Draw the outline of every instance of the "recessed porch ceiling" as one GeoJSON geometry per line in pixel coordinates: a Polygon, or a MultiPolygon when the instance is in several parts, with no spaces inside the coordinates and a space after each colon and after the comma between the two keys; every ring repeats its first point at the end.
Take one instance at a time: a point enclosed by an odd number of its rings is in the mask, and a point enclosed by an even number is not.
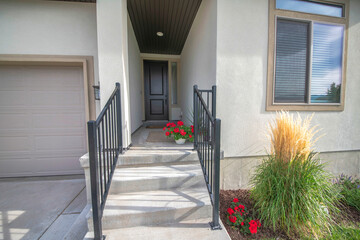
{"type": "Polygon", "coordinates": [[[128,11],[130,18],[141,53],[169,54],[180,55],[202,0],[127,0],[128,11]],[[163,36],[161,37],[157,35],[157,32],[162,32],[163,36]]]}

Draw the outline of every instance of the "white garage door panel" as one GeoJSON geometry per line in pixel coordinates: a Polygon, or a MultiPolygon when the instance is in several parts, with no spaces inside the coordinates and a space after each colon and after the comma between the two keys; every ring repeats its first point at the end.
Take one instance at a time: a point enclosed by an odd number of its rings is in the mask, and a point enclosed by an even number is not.
{"type": "Polygon", "coordinates": [[[66,156],[66,158],[63,156],[59,157],[29,158],[14,159],[8,160],[2,162],[2,167],[6,168],[7,172],[3,177],[18,176],[32,176],[53,175],[63,175],[64,173],[69,174],[78,174],[78,167],[76,163],[80,158],[77,156],[66,156]],[[14,163],[14,161],[23,166],[20,170],[14,163]],[[72,166],[72,170],[68,168],[72,166]],[[27,163],[32,162],[32,165],[27,163]]]}
{"type": "Polygon", "coordinates": [[[82,173],[78,160],[86,151],[86,125],[82,69],[78,67],[38,66],[0,66],[0,177],[49,175],[82,173]]]}

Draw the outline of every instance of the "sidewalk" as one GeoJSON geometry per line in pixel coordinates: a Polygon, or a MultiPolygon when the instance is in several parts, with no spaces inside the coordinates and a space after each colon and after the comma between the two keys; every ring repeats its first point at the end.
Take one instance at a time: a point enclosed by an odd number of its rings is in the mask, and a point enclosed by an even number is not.
{"type": "Polygon", "coordinates": [[[0,179],[0,240],[17,240],[15,239],[28,240],[38,239],[45,240],[57,240],[63,239],[86,205],[86,200],[85,181],[82,176],[78,176],[74,179],[64,179],[64,177],[49,177],[6,179],[0,179]]]}

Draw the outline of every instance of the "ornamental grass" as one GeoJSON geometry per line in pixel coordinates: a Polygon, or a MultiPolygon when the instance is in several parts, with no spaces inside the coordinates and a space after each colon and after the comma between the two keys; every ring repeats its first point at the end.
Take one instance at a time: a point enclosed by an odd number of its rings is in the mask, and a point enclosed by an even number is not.
{"type": "Polygon", "coordinates": [[[313,138],[318,131],[316,130],[316,126],[310,127],[311,120],[313,116],[308,117],[303,121],[298,113],[296,120],[293,115],[283,111],[281,113],[277,113],[276,118],[273,123],[270,124],[269,129],[269,136],[271,144],[271,155],[275,156],[280,160],[287,162],[291,161],[296,158],[297,159],[307,159],[313,150],[314,143],[318,140],[313,138]]]}
{"type": "Polygon", "coordinates": [[[287,112],[277,113],[275,121],[270,126],[270,133],[271,151],[256,170],[252,180],[253,187],[251,194],[260,218],[264,225],[270,226],[276,231],[278,230],[286,232],[289,236],[298,236],[309,235],[316,238],[330,231],[333,222],[331,217],[331,213],[339,212],[336,206],[338,193],[331,182],[331,175],[324,170],[324,166],[313,151],[314,142],[313,138],[317,131],[315,127],[310,127],[311,117],[307,118],[303,121],[299,115],[295,118],[287,112]]]}

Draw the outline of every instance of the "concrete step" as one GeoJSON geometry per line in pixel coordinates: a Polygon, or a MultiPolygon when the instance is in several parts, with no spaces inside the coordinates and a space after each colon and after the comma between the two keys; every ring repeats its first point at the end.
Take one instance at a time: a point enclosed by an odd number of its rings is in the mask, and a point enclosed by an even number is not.
{"type": "MultiPolygon", "coordinates": [[[[204,218],[200,219],[192,220],[187,220],[176,223],[169,223],[151,226],[142,226],[109,230],[102,231],[106,238],[106,240],[116,240],[120,239],[133,240],[143,239],[152,240],[189,240],[193,239],[210,240],[231,240],[225,228],[221,222],[222,229],[213,231],[210,228],[209,223],[213,220],[210,218],[204,218]]],[[[89,232],[83,240],[88,240],[93,239],[93,233],[89,232]]]]}
{"type": "MultiPolygon", "coordinates": [[[[211,217],[211,213],[212,207],[206,186],[199,188],[162,190],[116,194],[109,194],[107,199],[105,208],[103,213],[102,222],[103,229],[112,229],[154,225],[168,223],[174,223],[188,220],[211,217]]],[[[92,212],[88,216],[88,220],[89,230],[92,231],[92,212]]]]}
{"type": "Polygon", "coordinates": [[[160,150],[159,149],[153,150],[148,150],[130,149],[123,154],[119,156],[118,163],[117,161],[118,166],[125,167],[133,165],[138,165],[161,164],[167,164],[191,162],[198,162],[198,156],[196,151],[181,149],[172,149],[160,150]]]}
{"type": "Polygon", "coordinates": [[[180,165],[166,165],[154,166],[138,167],[116,168],[113,177],[110,190],[111,194],[131,192],[148,191],[158,190],[162,189],[185,188],[199,187],[204,186],[205,183],[201,167],[199,163],[192,164],[180,165]]]}

